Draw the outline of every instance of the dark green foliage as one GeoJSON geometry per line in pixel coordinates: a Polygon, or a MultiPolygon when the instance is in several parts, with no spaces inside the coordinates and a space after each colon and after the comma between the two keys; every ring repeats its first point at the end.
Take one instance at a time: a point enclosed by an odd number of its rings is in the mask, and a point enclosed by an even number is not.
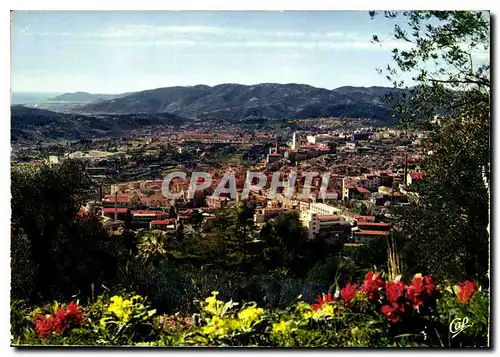
{"type": "Polygon", "coordinates": [[[97,218],[92,215],[82,217],[77,214],[91,190],[90,182],[81,163],[68,160],[57,166],[43,166],[39,168],[16,169],[12,170],[12,197],[11,201],[12,213],[11,251],[12,281],[12,295],[21,298],[49,300],[59,297],[67,298],[73,295],[89,295],[92,283],[100,286],[114,277],[122,242],[113,240],[103,229],[97,218]]]}
{"type": "Polygon", "coordinates": [[[280,267],[290,269],[295,272],[299,271],[298,266],[300,266],[301,257],[304,252],[303,249],[306,244],[306,234],[298,219],[298,214],[294,212],[285,214],[266,224],[260,233],[260,239],[264,242],[265,246],[263,252],[266,266],[271,270],[280,267]]]}
{"type": "Polygon", "coordinates": [[[383,271],[387,271],[387,258],[388,243],[386,237],[381,237],[381,238],[369,240],[368,242],[360,246],[353,250],[351,257],[356,263],[360,268],[369,269],[375,266],[383,271]]]}
{"type": "MultiPolygon", "coordinates": [[[[488,12],[454,11],[414,11],[399,13],[395,12],[385,13],[388,18],[406,19],[406,23],[394,26],[394,37],[409,44],[412,48],[404,50],[393,49],[394,67],[388,66],[385,72],[396,87],[404,87],[404,83],[393,79],[401,72],[411,73],[419,84],[400,102],[396,113],[402,116],[402,126],[424,126],[432,131],[431,143],[425,148],[433,153],[426,158],[423,164],[426,175],[418,188],[419,200],[401,212],[400,218],[403,234],[407,239],[404,249],[405,265],[412,271],[430,272],[443,278],[456,279],[472,279],[487,283],[489,233],[487,229],[489,220],[490,150],[490,59],[481,59],[478,55],[488,54],[490,43],[490,21],[488,12]]],[[[374,36],[374,41],[379,41],[379,36],[374,36]]]]}

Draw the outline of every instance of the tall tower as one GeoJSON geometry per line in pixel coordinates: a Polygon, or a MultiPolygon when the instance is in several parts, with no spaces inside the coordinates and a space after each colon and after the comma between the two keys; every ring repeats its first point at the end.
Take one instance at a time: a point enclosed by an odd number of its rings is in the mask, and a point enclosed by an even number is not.
{"type": "Polygon", "coordinates": [[[409,154],[405,153],[405,157],[404,170],[404,180],[403,182],[405,186],[407,185],[407,181],[408,167],[408,155],[409,154]]]}
{"type": "Polygon", "coordinates": [[[118,219],[117,204],[118,191],[115,192],[114,209],[115,209],[114,214],[114,220],[116,221],[118,219]]]}
{"type": "Polygon", "coordinates": [[[296,150],[297,145],[296,136],[296,132],[293,133],[292,144],[292,150],[296,150]]]}

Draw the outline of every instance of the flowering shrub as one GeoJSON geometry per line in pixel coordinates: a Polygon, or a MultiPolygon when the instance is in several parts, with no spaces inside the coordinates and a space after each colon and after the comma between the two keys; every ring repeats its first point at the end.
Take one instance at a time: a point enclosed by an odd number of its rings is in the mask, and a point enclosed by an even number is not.
{"type": "Polygon", "coordinates": [[[244,305],[238,310],[234,308],[239,304],[232,301],[224,302],[217,299],[218,292],[214,291],[211,296],[200,303],[201,313],[196,316],[196,320],[195,331],[189,335],[188,342],[195,345],[204,344],[222,344],[235,345],[255,344],[258,339],[259,323],[263,321],[263,316],[265,312],[263,308],[258,308],[255,303],[248,303],[244,305]]]}
{"type": "Polygon", "coordinates": [[[362,287],[362,290],[367,293],[369,301],[374,302],[378,301],[380,297],[380,289],[385,288],[385,281],[381,277],[381,273],[374,273],[370,271],[366,275],[364,283],[362,287]]]}
{"type": "Polygon", "coordinates": [[[133,318],[139,319],[145,316],[152,316],[155,312],[155,310],[146,311],[147,310],[144,304],[145,298],[137,295],[129,299],[125,299],[120,296],[115,296],[111,297],[110,301],[111,301],[107,309],[106,314],[110,317],[105,317],[100,321],[105,323],[110,321],[114,321],[119,324],[124,324],[128,322],[133,318]]]}
{"type": "MultiPolygon", "coordinates": [[[[368,271],[362,284],[348,283],[333,295],[329,292],[319,295],[312,305],[298,297],[288,308],[275,310],[257,306],[254,302],[239,303],[219,300],[217,291],[198,303],[199,311],[192,316],[172,315],[157,315],[143,296],[117,295],[110,298],[102,296],[84,308],[73,302],[66,305],[54,304],[46,315],[41,308],[31,312],[31,325],[24,325],[22,316],[14,313],[13,341],[19,344],[125,345],[148,346],[263,346],[288,347],[360,347],[437,346],[447,347],[464,346],[488,346],[489,297],[473,282],[464,282],[452,287],[440,288],[430,276],[415,275],[408,286],[401,280],[386,281],[380,273],[368,271]]],[[[24,302],[16,305],[25,306],[24,302]]]]}
{"type": "Polygon", "coordinates": [[[459,283],[457,287],[458,291],[458,298],[459,302],[463,303],[467,303],[473,294],[477,291],[478,291],[478,287],[477,283],[469,281],[464,281],[466,282],[459,283]]]}
{"type": "Polygon", "coordinates": [[[107,305],[103,311],[103,316],[99,321],[98,332],[103,337],[98,340],[99,344],[125,344],[125,341],[132,340],[148,335],[152,329],[152,325],[149,319],[156,313],[156,309],[150,309],[144,297],[137,295],[127,298],[116,295],[111,297],[107,305]]]}
{"type": "Polygon", "coordinates": [[[315,311],[316,311],[322,308],[324,306],[322,305],[328,304],[335,301],[332,297],[331,293],[329,291],[329,293],[325,295],[324,292],[322,295],[318,295],[316,304],[312,305],[312,310],[315,311]]]}
{"type": "Polygon", "coordinates": [[[354,284],[348,283],[341,291],[341,295],[343,300],[348,307],[351,301],[355,296],[357,291],[358,285],[359,284],[354,284]]]}
{"type": "Polygon", "coordinates": [[[56,307],[52,313],[44,315],[42,314],[36,314],[34,319],[35,331],[38,336],[43,339],[48,337],[53,334],[62,334],[67,330],[73,327],[78,327],[83,325],[84,319],[83,308],[74,302],[70,302],[66,307],[59,307],[57,303],[55,305],[56,307]]]}

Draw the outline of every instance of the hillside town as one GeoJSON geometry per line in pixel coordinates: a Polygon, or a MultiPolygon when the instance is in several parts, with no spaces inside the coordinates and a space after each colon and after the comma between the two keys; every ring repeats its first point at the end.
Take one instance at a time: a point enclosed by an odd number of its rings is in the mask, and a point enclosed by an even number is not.
{"type": "Polygon", "coordinates": [[[185,130],[173,134],[167,133],[103,140],[90,140],[85,143],[68,143],[66,148],[48,148],[42,153],[25,148],[18,148],[15,165],[36,165],[45,162],[55,164],[68,158],[85,161],[87,173],[93,178],[97,188],[93,198],[81,209],[100,215],[102,224],[117,235],[126,227],[133,230],[150,229],[165,231],[175,240],[180,228],[188,232],[194,229],[192,225],[201,221],[201,227],[217,217],[218,212],[239,205],[247,171],[258,172],[265,175],[267,183],[261,190],[251,190],[244,204],[251,205],[254,210],[253,222],[257,230],[265,224],[288,212],[300,212],[300,222],[307,231],[308,239],[325,238],[330,244],[344,246],[342,254],[349,254],[349,250],[363,244],[369,240],[387,236],[395,229],[391,219],[391,208],[419,199],[414,188],[426,173],[419,168],[422,158],[433,153],[425,151],[422,145],[429,135],[422,131],[405,131],[388,128],[359,128],[351,131],[333,130],[320,133],[307,131],[294,132],[288,137],[276,131],[250,133],[243,131],[212,130],[208,131],[185,130]],[[172,192],[183,192],[182,196],[174,200],[168,200],[162,192],[163,179],[168,173],[180,170],[186,173],[185,179],[175,178],[169,184],[172,192]],[[235,178],[237,193],[236,200],[227,193],[212,195],[226,172],[230,172],[235,178]],[[201,171],[211,175],[211,186],[194,193],[189,192],[191,173],[201,171]],[[280,186],[272,195],[270,184],[274,173],[279,173],[280,186]],[[284,192],[290,185],[290,173],[296,174],[293,194],[285,196],[284,192]],[[326,196],[323,200],[318,193],[326,188],[326,196]],[[322,184],[322,173],[328,173],[327,181],[322,184]],[[29,152],[32,158],[27,159],[22,152],[29,152]],[[304,188],[309,192],[308,197],[303,197],[304,188]],[[33,159],[45,154],[45,159],[33,159]],[[309,173],[317,173],[314,178],[309,173]]]}

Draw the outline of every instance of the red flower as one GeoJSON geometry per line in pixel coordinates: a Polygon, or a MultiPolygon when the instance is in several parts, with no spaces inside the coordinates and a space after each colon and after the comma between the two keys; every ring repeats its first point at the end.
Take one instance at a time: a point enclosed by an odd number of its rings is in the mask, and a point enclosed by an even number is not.
{"type": "Polygon", "coordinates": [[[418,294],[422,294],[424,292],[425,288],[424,283],[424,279],[420,276],[417,275],[413,280],[409,288],[410,289],[414,291],[418,294]]]}
{"type": "Polygon", "coordinates": [[[38,313],[35,317],[35,322],[34,320],[35,327],[35,331],[40,338],[45,338],[49,336],[55,329],[55,319],[53,316],[47,317],[43,315],[39,314],[38,313]]]}
{"type": "Polygon", "coordinates": [[[312,304],[312,310],[315,311],[321,309],[324,304],[327,304],[331,302],[334,302],[335,300],[332,296],[330,292],[326,295],[323,293],[322,295],[318,295],[317,300],[316,298],[317,304],[312,304]]]}
{"type": "Polygon", "coordinates": [[[342,298],[346,304],[347,305],[349,305],[351,301],[354,297],[357,291],[358,284],[354,284],[348,283],[341,291],[340,295],[341,293],[342,298]]]}
{"type": "Polygon", "coordinates": [[[406,287],[404,283],[399,281],[400,282],[389,282],[386,286],[386,297],[388,301],[392,304],[396,304],[400,298],[404,296],[404,293],[406,289],[406,287]]]}
{"type": "Polygon", "coordinates": [[[425,291],[424,280],[420,275],[416,275],[411,284],[407,289],[408,297],[414,305],[415,308],[423,304],[424,292],[425,291]]]}
{"type": "Polygon", "coordinates": [[[84,316],[82,312],[82,308],[72,301],[66,308],[60,308],[56,313],[49,316],[45,316],[40,314],[36,315],[34,321],[35,327],[35,331],[40,338],[45,338],[54,332],[58,334],[64,333],[64,331],[72,326],[78,325],[82,325],[83,323],[84,316]]]}
{"type": "Polygon", "coordinates": [[[62,333],[69,327],[69,323],[66,318],[66,312],[64,309],[60,309],[57,313],[55,317],[55,322],[54,324],[56,333],[62,333]]]}
{"type": "Polygon", "coordinates": [[[434,295],[437,291],[437,288],[433,280],[430,276],[427,275],[423,277],[423,279],[425,286],[426,291],[429,296],[430,296],[434,295]]]}
{"type": "Polygon", "coordinates": [[[69,323],[78,325],[82,325],[84,319],[83,308],[74,302],[72,302],[68,304],[66,311],[66,319],[69,323]]]}
{"type": "Polygon", "coordinates": [[[412,302],[415,306],[413,307],[417,307],[423,304],[424,294],[428,296],[433,296],[437,291],[437,289],[432,278],[430,276],[426,276],[422,277],[420,274],[416,274],[411,284],[408,288],[407,293],[408,293],[408,297],[412,302]]]}
{"type": "Polygon", "coordinates": [[[458,286],[459,293],[458,294],[458,301],[464,303],[468,302],[471,296],[477,291],[478,291],[478,286],[476,282],[466,281],[465,282],[459,283],[458,286]]]}
{"type": "Polygon", "coordinates": [[[401,318],[401,310],[396,307],[389,305],[383,305],[381,309],[382,314],[384,314],[385,318],[389,320],[393,323],[397,323],[401,318]]]}
{"type": "Polygon", "coordinates": [[[381,309],[381,313],[389,320],[393,323],[396,323],[402,320],[405,314],[413,310],[410,303],[407,301],[403,301],[399,303],[393,303],[389,305],[384,305],[381,309]]]}
{"type": "Polygon", "coordinates": [[[379,291],[380,288],[385,288],[385,281],[381,278],[380,273],[374,273],[370,271],[366,274],[364,283],[362,289],[364,291],[368,294],[368,300],[372,302],[378,301],[380,296],[379,291]]]}

